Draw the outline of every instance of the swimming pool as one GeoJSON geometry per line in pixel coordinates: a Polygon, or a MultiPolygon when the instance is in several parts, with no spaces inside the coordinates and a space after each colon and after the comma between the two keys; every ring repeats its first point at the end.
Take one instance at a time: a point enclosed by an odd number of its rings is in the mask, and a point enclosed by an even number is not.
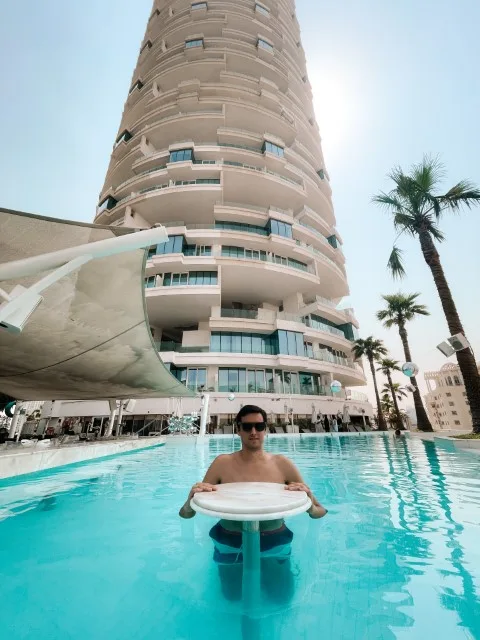
{"type": "MultiPolygon", "coordinates": [[[[186,522],[176,516],[190,486],[201,477],[215,455],[233,450],[231,438],[213,439],[203,446],[172,438],[164,447],[42,475],[25,482],[0,482],[0,569],[1,599],[0,636],[3,640],[24,639],[121,640],[125,639],[208,640],[221,636],[234,640],[241,639],[241,605],[222,599],[208,531],[214,521],[201,516],[186,522]]],[[[288,522],[295,535],[293,543],[294,596],[288,608],[266,603],[260,625],[263,640],[375,640],[395,638],[449,640],[480,639],[480,455],[445,450],[417,439],[395,441],[388,435],[269,438],[266,449],[291,456],[322,503],[329,508],[329,515],[319,522],[302,515],[288,522]]]]}

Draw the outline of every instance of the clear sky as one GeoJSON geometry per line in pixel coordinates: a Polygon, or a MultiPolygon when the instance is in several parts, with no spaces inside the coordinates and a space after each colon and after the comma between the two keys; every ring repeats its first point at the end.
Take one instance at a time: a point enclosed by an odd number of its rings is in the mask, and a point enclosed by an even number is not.
{"type": "MultiPolygon", "coordinates": [[[[430,274],[415,241],[403,241],[408,260],[408,278],[400,284],[393,282],[385,267],[394,235],[389,217],[371,203],[371,195],[390,186],[384,175],[397,163],[405,167],[419,161],[424,153],[440,154],[447,167],[446,187],[465,177],[480,184],[479,150],[480,78],[478,71],[480,8],[479,0],[404,0],[400,3],[382,0],[328,2],[324,0],[296,0],[327,165],[331,178],[339,232],[343,235],[351,293],[350,300],[360,321],[362,337],[371,334],[384,339],[394,358],[402,360],[401,346],[396,332],[383,330],[374,317],[382,293],[420,291],[432,317],[415,321],[410,328],[412,352],[422,371],[437,368],[447,361],[434,347],[449,334],[430,274]]],[[[63,0],[1,3],[0,9],[0,114],[3,125],[0,160],[0,206],[85,221],[92,220],[152,2],[148,0],[84,0],[70,3],[63,0]]],[[[480,209],[449,218],[441,224],[448,239],[440,248],[443,264],[467,333],[478,356],[479,348],[480,209]]]]}

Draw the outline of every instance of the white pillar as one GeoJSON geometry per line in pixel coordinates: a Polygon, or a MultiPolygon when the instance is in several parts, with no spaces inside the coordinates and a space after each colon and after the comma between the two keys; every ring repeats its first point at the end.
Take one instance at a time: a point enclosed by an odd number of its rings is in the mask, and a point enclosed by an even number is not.
{"type": "Polygon", "coordinates": [[[15,408],[14,413],[12,420],[10,424],[9,434],[9,438],[14,438],[17,426],[21,408],[23,403],[17,401],[15,408]]]}
{"type": "Polygon", "coordinates": [[[123,414],[124,406],[124,402],[120,400],[117,420],[116,435],[118,438],[121,434],[121,430],[123,414]]]}
{"type": "Polygon", "coordinates": [[[112,434],[115,419],[116,409],[117,409],[116,405],[116,401],[109,401],[110,407],[110,413],[109,420],[105,434],[105,437],[110,437],[112,434]]]}
{"type": "Polygon", "coordinates": [[[209,403],[210,399],[210,395],[207,393],[203,395],[202,401],[202,405],[200,423],[200,427],[199,436],[206,436],[206,427],[208,419],[209,403]]]}
{"type": "Polygon", "coordinates": [[[242,586],[243,602],[242,631],[242,637],[251,640],[260,640],[261,636],[259,619],[256,619],[256,615],[261,606],[261,577],[260,554],[260,530],[258,521],[242,522],[243,564],[242,586]]]}

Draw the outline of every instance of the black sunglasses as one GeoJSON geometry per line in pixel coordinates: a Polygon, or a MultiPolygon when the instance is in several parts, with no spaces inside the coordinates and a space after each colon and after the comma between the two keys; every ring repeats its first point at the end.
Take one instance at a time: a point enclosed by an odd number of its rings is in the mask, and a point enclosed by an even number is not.
{"type": "Polygon", "coordinates": [[[242,422],[238,424],[238,427],[241,427],[244,431],[248,433],[252,431],[253,428],[255,428],[257,432],[261,432],[265,430],[266,428],[266,423],[264,422],[256,422],[258,423],[252,422],[242,422]]]}

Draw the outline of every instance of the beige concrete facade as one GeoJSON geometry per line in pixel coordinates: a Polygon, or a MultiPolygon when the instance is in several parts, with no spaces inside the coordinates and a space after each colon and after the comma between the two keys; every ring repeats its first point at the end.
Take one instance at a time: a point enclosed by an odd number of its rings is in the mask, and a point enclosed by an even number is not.
{"type": "Polygon", "coordinates": [[[425,396],[425,401],[428,415],[435,430],[452,430],[469,431],[472,427],[471,415],[462,376],[458,365],[451,363],[447,363],[438,371],[426,372],[424,377],[429,391],[425,396]]]}
{"type": "MultiPolygon", "coordinates": [[[[98,206],[95,223],[143,228],[159,223],[167,227],[170,243],[151,250],[146,267],[146,300],[152,332],[162,358],[174,374],[194,390],[212,393],[211,414],[221,422],[232,410],[225,398],[233,392],[245,402],[254,401],[281,417],[285,406],[306,417],[327,398],[333,414],[344,408],[345,392],[331,398],[330,382],[337,378],[345,388],[365,384],[363,368],[351,358],[351,346],[358,326],[353,310],[337,308],[349,292],[341,237],[336,229],[329,179],[323,156],[294,3],[290,0],[228,0],[214,1],[158,0],[154,5],[140,51],[98,206]]],[[[170,402],[141,403],[144,414],[166,414],[172,410],[170,402]]],[[[365,396],[356,395],[350,407],[353,414],[373,415],[365,396]]]]}

